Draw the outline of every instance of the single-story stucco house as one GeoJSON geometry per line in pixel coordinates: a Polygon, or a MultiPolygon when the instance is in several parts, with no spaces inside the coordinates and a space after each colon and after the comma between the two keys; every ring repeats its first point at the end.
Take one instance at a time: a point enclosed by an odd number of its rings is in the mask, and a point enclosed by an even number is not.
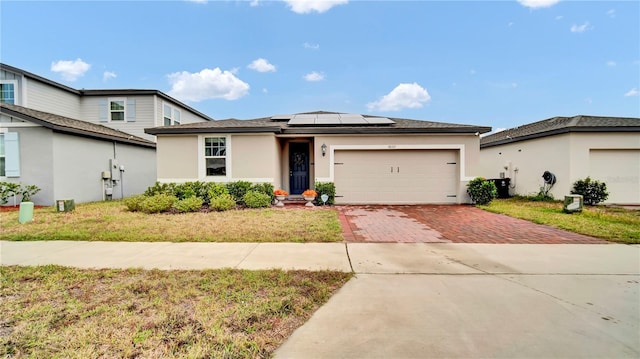
{"type": "Polygon", "coordinates": [[[626,204],[640,204],[640,118],[601,117],[595,116],[576,116],[572,117],[556,117],[491,134],[480,139],[480,151],[481,175],[490,178],[498,178],[502,175],[510,179],[511,195],[536,195],[543,185],[543,172],[548,171],[555,175],[556,181],[550,192],[555,198],[560,199],[569,194],[575,181],[589,177],[594,180],[605,181],[610,195],[605,203],[626,204]]]}
{"type": "Polygon", "coordinates": [[[255,183],[270,183],[296,196],[314,186],[314,182],[334,182],[336,187],[336,204],[371,204],[466,203],[470,200],[466,192],[466,184],[479,173],[479,135],[491,131],[488,127],[344,113],[318,111],[286,115],[279,115],[247,120],[232,119],[150,128],[144,130],[157,138],[157,179],[161,182],[211,181],[216,182],[249,181],[255,183]]]}

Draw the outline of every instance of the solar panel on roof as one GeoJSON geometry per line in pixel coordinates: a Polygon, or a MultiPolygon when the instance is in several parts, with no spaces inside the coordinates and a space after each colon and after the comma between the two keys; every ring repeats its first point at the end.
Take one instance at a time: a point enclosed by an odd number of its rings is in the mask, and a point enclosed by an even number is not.
{"type": "Polygon", "coordinates": [[[315,115],[293,115],[293,117],[289,120],[288,125],[311,125],[315,124],[315,115]]]}
{"type": "Polygon", "coordinates": [[[350,125],[366,125],[367,123],[364,118],[360,115],[346,114],[340,116],[341,124],[350,125]]]}
{"type": "Polygon", "coordinates": [[[271,117],[272,122],[273,121],[277,121],[288,120],[292,118],[292,115],[289,115],[284,114],[280,115],[276,115],[271,117]]]}
{"type": "Polygon", "coordinates": [[[388,118],[378,117],[368,117],[364,119],[370,124],[391,124],[396,123],[388,118]]]}
{"type": "Polygon", "coordinates": [[[315,123],[318,125],[335,125],[340,124],[340,119],[338,114],[318,114],[315,123]]]}

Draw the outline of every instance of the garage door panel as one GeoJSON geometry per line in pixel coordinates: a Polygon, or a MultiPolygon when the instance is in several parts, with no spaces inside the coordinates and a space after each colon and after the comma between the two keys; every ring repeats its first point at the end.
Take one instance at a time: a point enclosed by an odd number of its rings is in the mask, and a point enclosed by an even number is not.
{"type": "Polygon", "coordinates": [[[595,180],[606,182],[609,195],[607,203],[626,203],[635,204],[640,203],[640,150],[618,150],[590,150],[590,177],[595,180]]]}
{"type": "Polygon", "coordinates": [[[347,150],[336,151],[334,170],[334,179],[336,186],[336,203],[393,203],[397,204],[426,203],[457,203],[456,195],[459,182],[458,150],[369,150],[365,151],[347,150]]]}

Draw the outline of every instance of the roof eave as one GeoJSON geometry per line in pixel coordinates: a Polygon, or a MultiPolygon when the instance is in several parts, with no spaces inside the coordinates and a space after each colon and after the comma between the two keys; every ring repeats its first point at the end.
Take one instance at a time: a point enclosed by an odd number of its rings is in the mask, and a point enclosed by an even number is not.
{"type": "Polygon", "coordinates": [[[144,132],[152,135],[175,134],[185,134],[208,133],[280,133],[282,129],[279,127],[218,127],[184,128],[166,127],[156,127],[154,128],[146,128],[144,132]]]}
{"type": "Polygon", "coordinates": [[[19,118],[42,126],[55,132],[76,135],[89,138],[93,138],[112,141],[120,143],[125,143],[143,147],[156,148],[156,144],[151,142],[145,142],[103,134],[98,133],[86,130],[82,130],[54,124],[39,119],[35,117],[20,113],[4,107],[1,112],[13,117],[19,118]]]}
{"type": "Polygon", "coordinates": [[[611,126],[607,127],[587,126],[582,127],[568,127],[522,136],[514,138],[504,139],[480,144],[480,149],[507,144],[520,142],[528,140],[540,138],[573,132],[579,132],[583,133],[592,132],[640,132],[640,126],[611,126]]]}

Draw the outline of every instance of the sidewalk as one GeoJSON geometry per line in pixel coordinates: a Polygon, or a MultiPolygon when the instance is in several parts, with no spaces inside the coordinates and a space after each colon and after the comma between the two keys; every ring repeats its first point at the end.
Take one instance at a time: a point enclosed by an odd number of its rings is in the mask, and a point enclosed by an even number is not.
{"type": "Polygon", "coordinates": [[[511,244],[507,245],[491,244],[407,243],[238,243],[106,242],[52,241],[22,242],[0,241],[0,265],[39,265],[54,264],[84,268],[198,269],[234,268],[251,270],[277,268],[283,269],[352,271],[358,274],[577,274],[640,274],[640,245],[594,244],[511,244]]]}
{"type": "Polygon", "coordinates": [[[266,269],[270,268],[353,271],[357,275],[347,283],[276,351],[275,358],[412,358],[435,357],[458,358],[532,358],[593,357],[639,358],[640,351],[640,245],[594,244],[549,244],[351,243],[316,243],[306,244],[284,243],[127,243],[52,241],[38,242],[0,242],[0,264],[5,265],[31,265],[54,264],[84,268],[126,268],[193,269],[216,268],[266,269]]]}

